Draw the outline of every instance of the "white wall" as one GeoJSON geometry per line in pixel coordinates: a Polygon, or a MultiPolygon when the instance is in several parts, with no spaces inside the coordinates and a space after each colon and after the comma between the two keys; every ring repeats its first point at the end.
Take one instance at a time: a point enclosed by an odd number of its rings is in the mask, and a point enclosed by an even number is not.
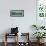
{"type": "Polygon", "coordinates": [[[22,32],[30,32],[31,35],[32,33],[32,31],[30,27],[32,24],[36,24],[36,0],[0,0],[0,34],[5,33],[3,32],[8,32],[9,30],[8,31],[6,30],[12,27],[17,27],[15,26],[19,27],[19,31],[22,32]],[[10,10],[20,10],[18,9],[23,10],[24,10],[24,17],[10,17],[10,10]]]}

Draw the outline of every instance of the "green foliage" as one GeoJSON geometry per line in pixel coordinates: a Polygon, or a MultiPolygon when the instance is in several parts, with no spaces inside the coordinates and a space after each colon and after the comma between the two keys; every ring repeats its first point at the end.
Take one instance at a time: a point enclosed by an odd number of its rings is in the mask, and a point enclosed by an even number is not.
{"type": "Polygon", "coordinates": [[[38,30],[38,27],[36,25],[32,25],[33,29],[35,26],[36,30],[38,30]]]}
{"type": "Polygon", "coordinates": [[[32,25],[34,29],[35,26],[36,30],[42,29],[45,29],[45,26],[39,26],[39,27],[36,25],[32,25]]]}
{"type": "Polygon", "coordinates": [[[32,25],[32,26],[37,27],[36,25],[32,25]]]}
{"type": "Polygon", "coordinates": [[[44,29],[45,27],[46,26],[41,26],[40,29],[44,29]]]}
{"type": "Polygon", "coordinates": [[[46,33],[44,32],[36,32],[33,34],[37,39],[42,39],[45,35],[46,37],[46,33]]]}

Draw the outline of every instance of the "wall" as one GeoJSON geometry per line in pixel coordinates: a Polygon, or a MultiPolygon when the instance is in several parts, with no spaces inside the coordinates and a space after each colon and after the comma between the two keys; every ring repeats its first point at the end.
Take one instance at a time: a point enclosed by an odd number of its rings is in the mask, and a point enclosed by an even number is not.
{"type": "Polygon", "coordinates": [[[19,32],[30,32],[30,35],[32,35],[32,32],[34,31],[32,31],[30,26],[33,24],[36,24],[36,0],[0,0],[0,34],[2,34],[6,32],[10,32],[10,30],[7,30],[12,27],[17,27],[15,26],[19,27],[19,32]],[[20,10],[18,9],[23,10],[24,10],[24,17],[10,17],[10,10],[20,10]]]}

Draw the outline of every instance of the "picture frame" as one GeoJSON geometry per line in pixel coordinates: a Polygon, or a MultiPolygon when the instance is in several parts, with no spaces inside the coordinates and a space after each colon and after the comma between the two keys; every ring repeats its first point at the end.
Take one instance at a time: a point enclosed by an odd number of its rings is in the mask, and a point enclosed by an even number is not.
{"type": "Polygon", "coordinates": [[[46,18],[46,3],[45,5],[46,1],[46,0],[37,0],[36,3],[36,9],[37,13],[36,11],[38,17],[41,18],[46,18]]]}
{"type": "Polygon", "coordinates": [[[13,17],[24,17],[24,10],[10,10],[10,16],[13,17]]]}
{"type": "Polygon", "coordinates": [[[45,3],[46,3],[46,1],[46,0],[38,0],[36,2],[36,24],[39,25],[44,25],[42,26],[46,25],[45,23],[46,17],[46,4],[45,5],[43,2],[45,1],[45,3]]]}

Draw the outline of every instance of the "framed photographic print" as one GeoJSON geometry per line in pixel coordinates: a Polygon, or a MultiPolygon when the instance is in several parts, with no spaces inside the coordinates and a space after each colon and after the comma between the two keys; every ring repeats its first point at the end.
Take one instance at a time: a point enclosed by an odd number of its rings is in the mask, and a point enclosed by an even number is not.
{"type": "Polygon", "coordinates": [[[37,0],[37,14],[40,18],[43,17],[43,18],[46,17],[46,0],[37,0]]]}
{"type": "Polygon", "coordinates": [[[37,9],[36,16],[36,24],[39,25],[44,25],[42,26],[46,25],[45,22],[46,24],[46,0],[37,0],[36,3],[36,11],[37,9]]]}
{"type": "Polygon", "coordinates": [[[24,10],[10,10],[10,16],[13,17],[24,17],[24,10]]]}

